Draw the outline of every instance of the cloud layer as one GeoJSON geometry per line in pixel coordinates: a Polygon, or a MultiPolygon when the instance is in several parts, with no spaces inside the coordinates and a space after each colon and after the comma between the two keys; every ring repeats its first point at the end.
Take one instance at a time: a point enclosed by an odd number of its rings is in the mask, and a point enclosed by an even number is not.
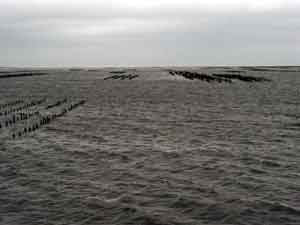
{"type": "Polygon", "coordinates": [[[258,1],[234,0],[213,0],[209,1],[191,0],[180,1],[176,0],[133,0],[129,1],[115,0],[108,1],[78,0],[73,0],[71,4],[56,0],[29,0],[25,1],[9,0],[0,0],[0,66],[105,66],[109,65],[116,66],[201,65],[232,65],[299,64],[300,22],[299,12],[300,4],[295,0],[262,0],[258,1]]]}

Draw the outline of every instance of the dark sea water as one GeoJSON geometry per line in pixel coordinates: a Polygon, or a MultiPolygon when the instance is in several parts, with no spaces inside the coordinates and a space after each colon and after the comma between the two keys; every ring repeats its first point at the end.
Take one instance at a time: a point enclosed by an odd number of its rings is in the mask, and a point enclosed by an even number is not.
{"type": "MultiPolygon", "coordinates": [[[[26,102],[47,98],[42,104],[27,108],[25,112],[40,112],[40,114],[0,129],[0,225],[200,225],[300,225],[300,68],[275,68],[269,71],[246,71],[247,75],[269,78],[272,82],[244,82],[236,80],[232,83],[205,82],[198,80],[187,80],[179,76],[172,76],[163,68],[141,68],[129,72],[140,76],[135,79],[104,80],[113,68],[108,68],[95,71],[48,70],[49,75],[29,77],[0,78],[0,104],[20,99],[26,102]],[[33,124],[41,117],[61,111],[64,106],[85,99],[86,103],[34,131],[13,139],[12,135],[33,124]],[[65,98],[69,99],[67,103],[48,109],[44,107],[65,98]]],[[[179,68],[209,73],[223,71],[227,68],[179,68]]],[[[0,121],[3,125],[9,116],[1,115],[0,121]]]]}

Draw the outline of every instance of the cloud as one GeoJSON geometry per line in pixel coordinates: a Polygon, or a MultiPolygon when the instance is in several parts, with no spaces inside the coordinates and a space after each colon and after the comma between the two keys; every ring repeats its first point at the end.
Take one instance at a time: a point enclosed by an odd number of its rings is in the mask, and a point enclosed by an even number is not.
{"type": "MultiPolygon", "coordinates": [[[[295,0],[262,0],[258,1],[234,0],[213,0],[209,1],[193,0],[180,1],[176,0],[133,0],[129,1],[113,0],[109,1],[77,0],[68,3],[56,0],[29,0],[25,1],[9,0],[0,0],[0,48],[10,52],[10,59],[1,51],[0,58],[3,62],[15,64],[13,55],[25,50],[39,52],[39,63],[44,57],[44,64],[49,64],[56,57],[69,55],[69,63],[78,61],[71,52],[84,52],[91,56],[82,61],[88,64],[96,54],[97,50],[102,52],[107,51],[108,53],[101,56],[102,61],[113,63],[113,59],[121,61],[118,56],[120,49],[126,50],[130,64],[145,62],[149,62],[149,54],[157,59],[152,63],[169,62],[163,54],[168,55],[170,63],[188,64],[193,61],[191,57],[198,58],[199,63],[205,61],[215,64],[221,56],[232,62],[242,63],[242,59],[231,56],[230,52],[239,52],[243,55],[251,54],[265,57],[266,61],[271,61],[275,57],[267,52],[283,52],[294,63],[298,52],[293,51],[300,38],[299,28],[300,20],[298,15],[300,4],[295,0]],[[69,48],[70,55],[65,52],[69,48]],[[204,60],[205,55],[210,60],[204,60]],[[49,56],[43,56],[43,52],[49,56]],[[213,58],[218,53],[218,57],[213,58]]],[[[19,62],[26,61],[24,54],[19,54],[19,62]]],[[[37,56],[32,55],[29,61],[34,63],[37,56]]],[[[247,64],[247,59],[256,57],[246,57],[244,64],[247,64]]]]}

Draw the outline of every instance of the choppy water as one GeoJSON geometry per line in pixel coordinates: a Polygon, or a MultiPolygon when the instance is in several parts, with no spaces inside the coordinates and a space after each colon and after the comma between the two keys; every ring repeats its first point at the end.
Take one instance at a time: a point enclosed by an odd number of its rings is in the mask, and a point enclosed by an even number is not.
{"type": "MultiPolygon", "coordinates": [[[[131,80],[102,80],[109,75],[109,68],[98,71],[52,71],[50,75],[39,77],[22,77],[0,80],[0,103],[21,99],[25,100],[47,98],[47,103],[30,109],[30,111],[41,110],[46,104],[67,98],[71,101],[86,99],[87,103],[35,131],[20,138],[12,139],[11,134],[18,129],[31,123],[35,118],[14,126],[0,129],[0,225],[94,225],[98,224],[164,225],[232,224],[259,225],[300,225],[300,72],[264,72],[252,71],[247,74],[268,77],[273,82],[251,83],[238,81],[231,83],[208,83],[200,81],[190,81],[170,76],[163,68],[137,69],[138,78],[131,80]]],[[[202,68],[202,71],[217,71],[222,69],[202,68]]],[[[50,114],[55,109],[42,112],[50,114]]],[[[0,122],[6,118],[0,115],[0,122]]]]}

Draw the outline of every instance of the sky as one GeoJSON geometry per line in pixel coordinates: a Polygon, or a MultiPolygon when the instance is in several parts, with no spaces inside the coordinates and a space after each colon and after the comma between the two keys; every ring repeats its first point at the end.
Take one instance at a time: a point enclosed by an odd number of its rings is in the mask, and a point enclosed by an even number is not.
{"type": "Polygon", "coordinates": [[[70,1],[54,0],[0,0],[0,66],[35,66],[58,67],[82,66],[91,67],[116,66],[181,66],[268,65],[300,65],[300,0],[150,0],[74,0],[70,1]]]}

